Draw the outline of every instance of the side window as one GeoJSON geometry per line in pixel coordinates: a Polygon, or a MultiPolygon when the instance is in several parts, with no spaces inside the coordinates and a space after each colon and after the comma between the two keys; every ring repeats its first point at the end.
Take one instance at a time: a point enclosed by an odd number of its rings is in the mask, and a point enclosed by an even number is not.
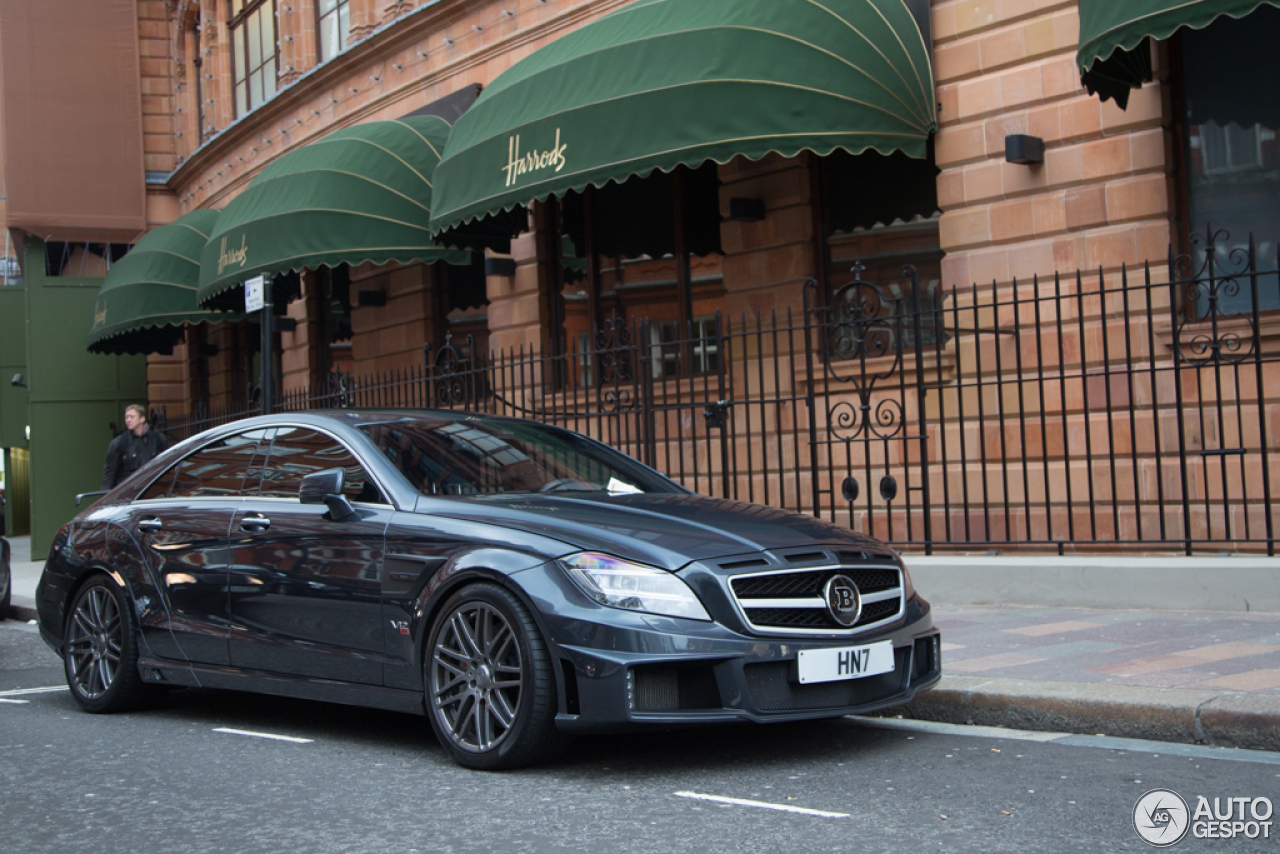
{"type": "Polygon", "coordinates": [[[261,480],[261,496],[296,498],[303,477],[309,474],[335,468],[345,469],[344,494],[352,501],[381,503],[385,501],[377,487],[360,464],[348,450],[334,439],[320,432],[304,428],[281,427],[277,429],[267,464],[261,480]]]}
{"type": "Polygon", "coordinates": [[[218,440],[181,460],[148,487],[138,500],[173,497],[217,496],[240,495],[245,486],[246,475],[250,470],[256,454],[264,457],[269,435],[263,429],[238,434],[218,440]]]}
{"type": "Polygon", "coordinates": [[[178,466],[176,464],[167,470],[158,478],[135,500],[142,501],[168,497],[174,478],[178,466]]]}

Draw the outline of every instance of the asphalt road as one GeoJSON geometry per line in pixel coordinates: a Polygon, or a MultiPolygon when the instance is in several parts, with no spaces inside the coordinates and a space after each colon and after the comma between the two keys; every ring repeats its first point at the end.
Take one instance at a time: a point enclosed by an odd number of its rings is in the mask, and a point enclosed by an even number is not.
{"type": "MultiPolygon", "coordinates": [[[[735,727],[583,739],[554,765],[498,774],[465,771],[450,762],[421,717],[215,691],[175,691],[159,709],[130,715],[94,716],[82,713],[65,690],[18,694],[18,690],[62,685],[61,665],[29,626],[0,622],[0,846],[7,852],[659,852],[1066,851],[1146,851],[1131,822],[1136,800],[1153,787],[1173,788],[1195,808],[1196,796],[1280,798],[1280,755],[1103,739],[1015,733],[903,722],[868,723],[852,719],[772,727],[735,727]]],[[[1280,851],[1280,832],[1268,839],[1182,840],[1174,851],[1280,851]]]]}

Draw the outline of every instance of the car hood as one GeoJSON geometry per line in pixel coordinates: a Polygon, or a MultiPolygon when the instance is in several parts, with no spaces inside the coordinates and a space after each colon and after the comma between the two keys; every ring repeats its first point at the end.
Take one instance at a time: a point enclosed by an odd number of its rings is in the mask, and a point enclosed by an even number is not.
{"type": "Polygon", "coordinates": [[[419,504],[419,512],[513,528],[564,542],[575,549],[599,551],[675,570],[692,561],[752,553],[764,550],[821,545],[859,548],[884,546],[870,538],[806,515],[758,505],[694,495],[614,495],[594,494],[586,495],[505,495],[453,500],[432,500],[419,504]]]}

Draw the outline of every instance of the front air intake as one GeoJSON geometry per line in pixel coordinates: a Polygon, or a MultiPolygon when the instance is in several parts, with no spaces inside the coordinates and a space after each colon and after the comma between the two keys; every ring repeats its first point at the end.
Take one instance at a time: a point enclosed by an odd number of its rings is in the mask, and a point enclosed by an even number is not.
{"type": "Polygon", "coordinates": [[[675,667],[655,665],[637,666],[633,672],[634,684],[633,709],[639,712],[690,711],[723,708],[716,680],[714,669],[711,665],[675,667]]]}

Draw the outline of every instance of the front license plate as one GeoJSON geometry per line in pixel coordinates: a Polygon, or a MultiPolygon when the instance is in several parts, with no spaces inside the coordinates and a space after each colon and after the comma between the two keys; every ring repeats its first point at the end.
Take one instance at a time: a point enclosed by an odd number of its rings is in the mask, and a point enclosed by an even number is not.
{"type": "Polygon", "coordinates": [[[803,684],[853,679],[891,672],[895,667],[894,654],[891,640],[858,647],[802,650],[798,652],[798,670],[799,682],[803,684]]]}

